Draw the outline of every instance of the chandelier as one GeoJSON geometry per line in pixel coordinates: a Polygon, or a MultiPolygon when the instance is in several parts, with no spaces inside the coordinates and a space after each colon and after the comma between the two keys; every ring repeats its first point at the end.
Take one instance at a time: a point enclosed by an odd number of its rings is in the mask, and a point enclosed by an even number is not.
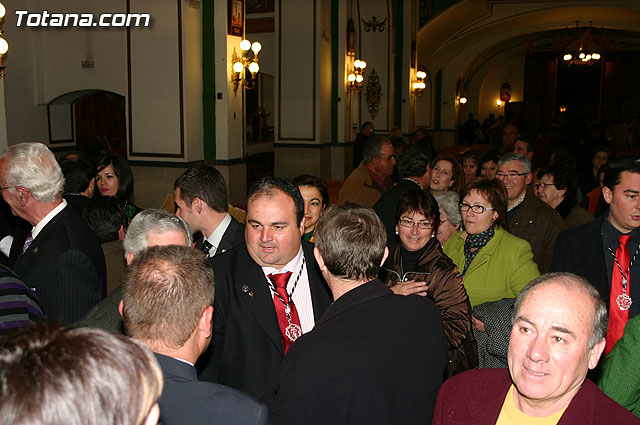
{"type": "Polygon", "coordinates": [[[563,57],[563,59],[568,66],[578,65],[582,66],[586,65],[591,66],[597,63],[601,57],[602,48],[595,40],[592,32],[593,28],[590,23],[589,27],[579,27],[579,21],[576,21],[576,25],[575,32],[570,41],[567,43],[563,57]]]}

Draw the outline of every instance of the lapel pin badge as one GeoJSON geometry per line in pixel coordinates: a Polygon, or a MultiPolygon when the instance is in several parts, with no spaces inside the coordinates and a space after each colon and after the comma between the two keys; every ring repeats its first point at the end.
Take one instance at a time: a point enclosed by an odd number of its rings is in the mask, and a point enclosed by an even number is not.
{"type": "Polygon", "coordinates": [[[249,296],[252,297],[254,296],[254,292],[250,290],[250,289],[248,285],[244,285],[242,286],[242,290],[244,293],[248,293],[249,296]]]}
{"type": "Polygon", "coordinates": [[[36,248],[38,247],[34,248],[33,252],[35,255],[38,251],[38,248],[36,248]]]}

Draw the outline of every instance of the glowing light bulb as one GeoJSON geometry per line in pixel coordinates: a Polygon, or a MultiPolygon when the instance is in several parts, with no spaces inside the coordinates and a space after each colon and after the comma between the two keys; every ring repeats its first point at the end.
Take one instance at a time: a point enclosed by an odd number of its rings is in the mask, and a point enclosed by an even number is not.
{"type": "Polygon", "coordinates": [[[250,72],[253,73],[257,73],[259,70],[259,64],[256,62],[251,62],[248,67],[250,72]]]}
{"type": "Polygon", "coordinates": [[[416,77],[420,79],[422,79],[426,78],[426,73],[422,71],[418,71],[416,74],[416,77]]]}
{"type": "Polygon", "coordinates": [[[468,103],[467,102],[467,98],[466,97],[462,97],[459,99],[459,103],[464,104],[468,103]]]}
{"type": "Polygon", "coordinates": [[[581,52],[579,55],[580,60],[581,59],[584,59],[586,57],[585,53],[581,52]]]}
{"type": "Polygon", "coordinates": [[[240,42],[240,49],[243,51],[248,51],[251,47],[251,42],[248,40],[245,39],[240,42]]]}
{"type": "Polygon", "coordinates": [[[363,76],[361,75],[357,75],[356,78],[356,82],[361,83],[363,80],[363,76]]]}
{"type": "Polygon", "coordinates": [[[261,50],[262,45],[258,42],[253,42],[251,46],[251,50],[255,53],[253,54],[258,54],[261,50]]]}
{"type": "Polygon", "coordinates": [[[233,65],[233,71],[237,73],[238,73],[242,72],[243,68],[243,64],[240,62],[235,62],[233,65]]]}
{"type": "Polygon", "coordinates": [[[6,40],[2,38],[0,38],[0,55],[4,55],[8,50],[9,46],[6,40]]]}
{"type": "Polygon", "coordinates": [[[563,58],[566,61],[568,61],[572,59],[572,55],[570,54],[565,54],[563,58]]]}
{"type": "Polygon", "coordinates": [[[4,6],[0,3],[0,18],[3,18],[5,16],[6,12],[6,10],[4,6]]]}
{"type": "Polygon", "coordinates": [[[349,73],[347,78],[349,82],[353,82],[357,79],[356,78],[355,74],[351,73],[350,75],[349,73]]]}
{"type": "Polygon", "coordinates": [[[602,56],[598,53],[594,53],[591,55],[592,59],[597,60],[599,60],[601,57],[602,56]]]}

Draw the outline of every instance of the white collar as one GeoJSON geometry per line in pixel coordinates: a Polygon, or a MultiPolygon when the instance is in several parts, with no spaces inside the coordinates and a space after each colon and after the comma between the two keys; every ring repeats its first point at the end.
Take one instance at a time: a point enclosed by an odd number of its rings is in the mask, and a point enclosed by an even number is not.
{"type": "Polygon", "coordinates": [[[227,213],[223,220],[220,223],[212,233],[212,234],[204,239],[208,241],[212,244],[212,249],[217,249],[218,248],[225,233],[231,221],[231,216],[227,213]]]}
{"type": "Polygon", "coordinates": [[[526,194],[527,191],[525,187],[525,189],[523,193],[517,202],[512,206],[508,208],[508,211],[510,211],[517,207],[518,206],[524,201],[526,194]]]}
{"type": "Polygon", "coordinates": [[[61,203],[56,207],[52,210],[41,220],[32,228],[31,233],[32,238],[35,239],[37,236],[46,225],[59,213],[67,206],[67,201],[63,199],[61,203]]]}

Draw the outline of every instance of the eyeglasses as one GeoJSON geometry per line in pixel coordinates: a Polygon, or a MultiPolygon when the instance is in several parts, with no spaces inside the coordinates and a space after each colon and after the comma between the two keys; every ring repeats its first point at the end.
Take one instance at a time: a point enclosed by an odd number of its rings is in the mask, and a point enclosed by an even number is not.
{"type": "Polygon", "coordinates": [[[556,186],[556,184],[554,183],[536,183],[535,185],[534,183],[534,188],[537,189],[542,188],[540,187],[545,188],[549,186],[556,186]]]}
{"type": "Polygon", "coordinates": [[[496,178],[500,178],[501,179],[505,178],[505,177],[509,179],[513,179],[519,176],[524,176],[528,174],[529,173],[518,173],[514,172],[506,173],[499,171],[496,174],[496,178]]]}
{"type": "Polygon", "coordinates": [[[403,227],[409,228],[413,228],[415,224],[416,225],[417,225],[419,229],[424,230],[430,230],[432,227],[432,223],[430,222],[425,221],[415,222],[412,220],[404,219],[400,219],[399,221],[399,225],[403,227]]]}
{"type": "Polygon", "coordinates": [[[470,205],[466,203],[459,203],[459,208],[461,212],[467,212],[470,208],[474,213],[478,214],[482,214],[487,210],[494,210],[494,208],[490,207],[485,207],[481,205],[470,205]]]}

